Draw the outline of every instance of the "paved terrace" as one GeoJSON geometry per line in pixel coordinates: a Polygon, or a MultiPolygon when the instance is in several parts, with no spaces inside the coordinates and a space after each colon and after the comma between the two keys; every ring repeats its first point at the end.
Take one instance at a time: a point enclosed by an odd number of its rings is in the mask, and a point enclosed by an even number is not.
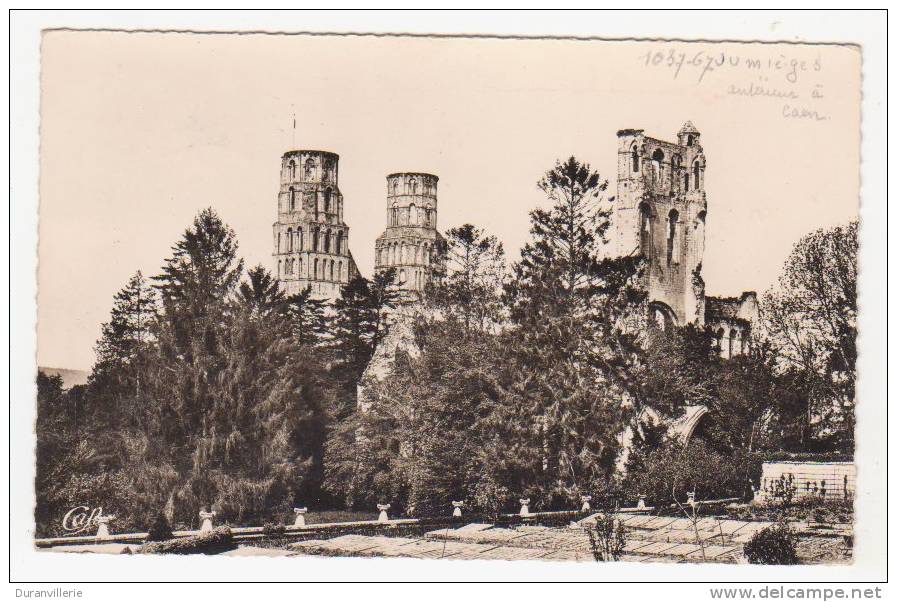
{"type": "MultiPolygon", "coordinates": [[[[307,554],[390,557],[507,560],[546,560],[593,561],[588,535],[582,525],[591,520],[586,518],[581,524],[563,528],[524,526],[513,528],[499,528],[486,524],[471,524],[455,529],[441,529],[429,532],[423,538],[347,535],[325,540],[309,540],[292,544],[291,549],[307,554]]],[[[640,562],[705,562],[734,563],[741,558],[743,545],[758,531],[772,524],[768,522],[752,522],[702,517],[695,523],[689,519],[626,514],[621,516],[627,529],[626,545],[621,560],[640,562]]]]}

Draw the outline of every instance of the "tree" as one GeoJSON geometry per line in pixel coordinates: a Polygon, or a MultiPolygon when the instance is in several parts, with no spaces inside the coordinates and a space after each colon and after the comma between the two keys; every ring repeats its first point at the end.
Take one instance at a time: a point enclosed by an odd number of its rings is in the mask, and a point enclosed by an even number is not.
{"type": "Polygon", "coordinates": [[[243,306],[252,314],[258,316],[268,315],[273,311],[282,311],[284,307],[285,297],[277,282],[263,266],[258,265],[247,272],[248,281],[242,282],[239,287],[239,299],[243,306]]]}
{"type": "Polygon", "coordinates": [[[445,242],[439,250],[441,261],[437,262],[441,269],[427,289],[427,299],[431,308],[447,319],[454,319],[464,323],[464,333],[481,333],[489,327],[495,327],[502,319],[501,293],[506,271],[503,246],[495,236],[486,235],[484,231],[471,224],[466,224],[460,227],[451,229],[446,233],[445,242]]]}
{"type": "Polygon", "coordinates": [[[857,351],[856,344],[857,291],[856,286],[858,241],[857,237],[858,223],[854,221],[845,226],[817,230],[803,237],[795,246],[785,264],[776,286],[765,295],[762,304],[765,330],[770,339],[780,350],[786,365],[797,367],[806,373],[810,399],[804,424],[808,426],[818,419],[820,435],[837,434],[842,440],[841,445],[849,450],[853,448],[854,408],[857,351]]]}
{"type": "Polygon", "coordinates": [[[553,203],[552,209],[531,211],[531,241],[521,250],[521,260],[513,267],[513,277],[505,289],[519,349],[528,356],[524,364],[536,373],[525,396],[536,404],[543,436],[544,477],[547,489],[561,498],[576,498],[582,491],[594,488],[610,474],[619,446],[618,437],[633,410],[619,401],[631,386],[633,357],[639,353],[638,329],[626,325],[631,316],[643,314],[644,293],[639,291],[640,258],[605,258],[605,234],[610,226],[610,213],[603,196],[608,184],[598,174],[572,156],[564,164],[559,163],[540,180],[539,186],[553,203]]]}
{"type": "Polygon", "coordinates": [[[155,291],[139,270],[115,296],[109,322],[103,324],[101,328],[102,335],[95,348],[97,358],[88,381],[88,402],[93,411],[90,419],[97,424],[99,433],[113,434],[126,427],[133,416],[142,392],[141,388],[148,348],[153,339],[151,329],[158,308],[155,291]]]}
{"type": "Polygon", "coordinates": [[[363,373],[378,346],[388,332],[390,315],[398,300],[398,292],[395,286],[395,268],[377,272],[370,281],[358,275],[343,287],[341,295],[334,303],[335,317],[333,325],[333,339],[331,343],[335,359],[333,370],[334,377],[341,384],[343,404],[340,416],[355,409],[355,391],[363,373]]]}
{"type": "Polygon", "coordinates": [[[286,298],[286,310],[289,317],[289,327],[294,339],[297,344],[307,346],[317,346],[325,343],[332,330],[333,318],[328,312],[328,304],[326,300],[314,297],[312,293],[311,284],[296,293],[286,298]]]}

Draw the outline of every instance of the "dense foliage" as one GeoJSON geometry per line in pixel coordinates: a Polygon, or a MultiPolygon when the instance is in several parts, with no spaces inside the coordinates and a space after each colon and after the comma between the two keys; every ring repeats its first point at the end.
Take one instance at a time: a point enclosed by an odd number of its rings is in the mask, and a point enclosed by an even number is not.
{"type": "Polygon", "coordinates": [[[755,335],[749,353],[724,360],[710,331],[695,325],[663,330],[648,320],[641,256],[611,258],[606,248],[613,199],[606,197],[607,181],[573,157],[556,164],[538,183],[549,205],[531,212],[530,240],[509,267],[500,240],[470,223],[447,231],[433,278],[417,305],[403,305],[390,270],[350,281],[332,304],[313,298],[310,289],[288,296],[263,266],[244,269],[234,232],[211,210],[203,210],[173,246],[160,274],[148,279],[137,272],[118,293],[96,349],[97,360],[86,386],[64,390],[60,379],[38,374],[37,524],[40,535],[61,533],[60,518],[72,507],[84,505],[117,515],[113,530],[149,530],[161,539],[173,528],[197,527],[199,507],[214,509],[225,524],[279,524],[291,519],[291,507],[374,509],[376,503],[392,503],[391,515],[446,516],[460,500],[467,511],[489,516],[518,509],[520,497],[531,497],[533,510],[577,508],[582,494],[626,503],[644,494],[652,505],[683,502],[691,490],[701,499],[744,496],[757,478],[760,454],[781,449],[811,450],[821,440],[850,446],[855,362],[855,226],[810,234],[796,246],[777,290],[765,297],[766,339],[755,335]],[[710,411],[687,446],[666,427],[696,403],[710,411]],[[365,371],[374,359],[382,369],[365,371]]]}
{"type": "Polygon", "coordinates": [[[800,563],[796,552],[797,536],[786,524],[777,524],[763,529],[755,534],[744,546],[744,553],[749,562],[753,564],[782,565],[792,565],[800,563]]]}

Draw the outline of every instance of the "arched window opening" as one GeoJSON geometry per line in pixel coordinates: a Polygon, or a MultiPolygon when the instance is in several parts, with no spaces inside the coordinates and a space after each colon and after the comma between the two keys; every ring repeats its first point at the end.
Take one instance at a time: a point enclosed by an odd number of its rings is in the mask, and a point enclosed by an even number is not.
{"type": "Polygon", "coordinates": [[[676,318],[674,313],[667,305],[660,303],[650,303],[649,308],[650,316],[652,325],[667,332],[669,332],[676,324],[676,318]]]}
{"type": "Polygon", "coordinates": [[[331,181],[333,178],[333,164],[332,160],[327,160],[324,164],[324,181],[331,181]]]}
{"type": "Polygon", "coordinates": [[[409,207],[409,225],[417,225],[418,218],[416,205],[413,202],[409,207]]]}
{"type": "Polygon", "coordinates": [[[716,333],[716,341],[719,348],[721,355],[723,350],[723,342],[725,335],[724,328],[719,328],[716,333]]]}
{"type": "Polygon", "coordinates": [[[687,137],[687,146],[693,146],[694,142],[694,136],[691,134],[690,133],[687,137]]]}
{"type": "Polygon", "coordinates": [[[339,281],[344,281],[347,279],[344,277],[343,270],[343,263],[341,260],[338,265],[337,276],[339,281]]]}
{"type": "Polygon", "coordinates": [[[290,180],[295,180],[296,174],[296,163],[293,159],[289,162],[288,171],[288,175],[290,180]]]}
{"type": "Polygon", "coordinates": [[[694,190],[701,190],[701,167],[700,163],[696,160],[693,165],[693,180],[694,190]]]}
{"type": "Polygon", "coordinates": [[[331,249],[331,235],[329,230],[325,232],[324,239],[324,252],[329,253],[330,253],[331,249]]]}
{"type": "Polygon", "coordinates": [[[392,194],[397,196],[399,188],[399,183],[398,179],[392,181],[392,194]]]}
{"type": "Polygon", "coordinates": [[[318,278],[318,268],[319,262],[318,258],[314,258],[314,279],[317,280],[318,278]]]}
{"type": "Polygon", "coordinates": [[[293,252],[294,248],[293,243],[293,233],[292,228],[288,228],[287,232],[288,242],[288,252],[293,252]]]}
{"type": "Polygon", "coordinates": [[[652,218],[650,208],[644,204],[641,206],[640,227],[640,248],[643,255],[649,259],[653,258],[652,218]]]}
{"type": "Polygon", "coordinates": [[[282,233],[278,232],[277,237],[277,249],[278,253],[283,251],[281,243],[281,234],[282,233]]]}
{"type": "Polygon", "coordinates": [[[408,186],[409,186],[410,194],[417,194],[417,181],[413,178],[412,177],[409,181],[408,186]]]}
{"type": "Polygon", "coordinates": [[[660,149],[656,149],[652,155],[652,167],[653,177],[656,182],[659,182],[663,176],[662,169],[664,157],[664,153],[660,149]]]}
{"type": "Polygon", "coordinates": [[[303,231],[301,227],[299,227],[296,232],[296,236],[297,244],[296,249],[300,251],[303,250],[303,231]]]}
{"type": "MultiPolygon", "coordinates": [[[[312,250],[319,251],[319,228],[315,227],[312,234],[312,250]]],[[[317,275],[317,268],[315,268],[315,272],[317,275]]]]}
{"type": "Polygon", "coordinates": [[[330,188],[327,188],[324,193],[324,210],[325,214],[331,213],[331,198],[332,192],[330,188]]]}
{"type": "Polygon", "coordinates": [[[302,275],[303,261],[301,257],[298,258],[298,263],[297,276],[301,277],[302,275]]]}
{"type": "Polygon", "coordinates": [[[631,162],[631,170],[634,174],[639,172],[639,156],[637,146],[635,143],[633,143],[630,150],[631,162]]]}
{"type": "Polygon", "coordinates": [[[334,269],[335,269],[333,260],[331,260],[330,265],[330,279],[331,281],[334,280],[334,269]]]}
{"type": "Polygon", "coordinates": [[[686,172],[684,175],[684,189],[685,191],[689,191],[689,185],[690,179],[689,175],[686,170],[686,172]]]}
{"type": "Polygon", "coordinates": [[[305,179],[309,180],[313,179],[316,165],[313,157],[306,160],[304,169],[305,173],[305,179]]]}
{"type": "Polygon", "coordinates": [[[282,267],[282,260],[279,260],[278,263],[278,277],[282,275],[283,274],[282,267]]]}
{"type": "Polygon", "coordinates": [[[338,232],[336,236],[335,250],[336,254],[343,254],[343,232],[338,232]]]}
{"type": "Polygon", "coordinates": [[[296,208],[296,199],[297,193],[295,189],[291,186],[289,193],[289,209],[292,213],[296,208]]]}
{"type": "Polygon", "coordinates": [[[734,352],[735,342],[738,337],[738,332],[734,329],[730,331],[730,336],[728,342],[728,357],[734,357],[734,352]]]}
{"type": "Polygon", "coordinates": [[[673,155],[671,159],[671,188],[675,188],[678,183],[677,179],[679,174],[681,170],[681,163],[682,161],[680,155],[673,155]]]}
{"type": "Polygon", "coordinates": [[[670,211],[668,219],[667,256],[667,266],[672,263],[679,264],[679,253],[678,234],[677,230],[679,215],[677,210],[674,209],[670,211]]]}

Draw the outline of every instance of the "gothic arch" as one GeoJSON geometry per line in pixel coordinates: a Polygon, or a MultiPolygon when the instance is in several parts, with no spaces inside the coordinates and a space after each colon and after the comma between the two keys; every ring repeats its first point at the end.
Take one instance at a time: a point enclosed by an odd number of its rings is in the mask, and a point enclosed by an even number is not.
{"type": "Polygon", "coordinates": [[[687,446],[700,425],[706,419],[709,414],[709,410],[704,405],[688,406],[684,414],[671,425],[670,430],[673,435],[677,437],[680,443],[687,446]]]}
{"type": "Polygon", "coordinates": [[[653,301],[648,305],[649,315],[649,319],[657,326],[666,331],[678,325],[678,320],[674,311],[665,303],[658,301],[653,301]]]}

